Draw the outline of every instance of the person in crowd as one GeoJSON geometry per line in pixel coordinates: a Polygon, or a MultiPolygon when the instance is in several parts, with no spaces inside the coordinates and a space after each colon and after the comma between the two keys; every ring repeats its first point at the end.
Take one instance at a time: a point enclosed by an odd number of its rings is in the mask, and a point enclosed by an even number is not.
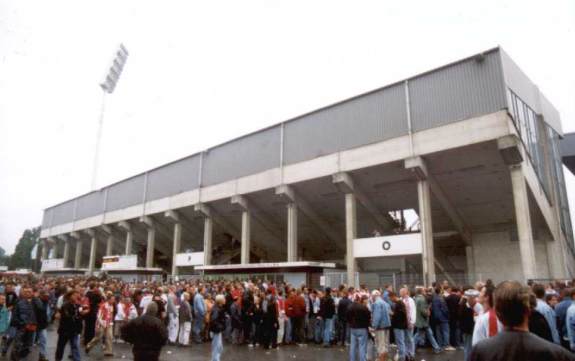
{"type": "Polygon", "coordinates": [[[254,334],[253,329],[254,303],[254,299],[253,290],[248,288],[244,293],[242,299],[242,305],[241,309],[242,313],[243,338],[243,342],[249,345],[253,343],[253,338],[254,334]]]}
{"type": "Polygon", "coordinates": [[[286,301],[286,313],[290,319],[290,322],[292,330],[292,340],[299,344],[303,344],[305,340],[304,328],[304,324],[306,311],[305,301],[300,289],[292,290],[290,297],[286,301]]]}
{"type": "Polygon", "coordinates": [[[573,300],[571,296],[573,289],[568,289],[566,288],[561,290],[561,301],[555,306],[555,310],[557,323],[557,327],[561,343],[562,346],[570,350],[570,343],[567,328],[566,322],[567,312],[569,308],[573,303],[573,300]]]}
{"type": "Polygon", "coordinates": [[[247,346],[253,347],[258,346],[262,343],[263,333],[263,316],[262,303],[262,299],[258,294],[254,299],[252,314],[252,328],[254,332],[252,340],[252,343],[247,346]]]}
{"type": "MultiPolygon", "coordinates": [[[[13,282],[7,282],[4,293],[5,301],[5,306],[8,312],[9,319],[11,318],[13,309],[18,301],[18,296],[15,291],[13,282]]],[[[3,337],[3,343],[1,353],[2,357],[6,356],[8,350],[13,341],[16,334],[16,330],[13,326],[9,325],[8,329],[3,337]]]]}
{"type": "Polygon", "coordinates": [[[472,345],[476,344],[482,340],[493,336],[502,331],[503,326],[497,318],[493,305],[493,294],[495,287],[489,279],[482,289],[479,296],[478,302],[476,305],[478,308],[477,312],[480,316],[476,317],[472,340],[472,345]],[[482,306],[480,310],[478,305],[482,306]]]}
{"type": "Polygon", "coordinates": [[[431,345],[435,353],[440,353],[441,349],[437,342],[429,325],[430,307],[424,294],[424,287],[416,287],[416,295],[414,300],[416,305],[416,317],[415,326],[416,332],[414,342],[416,346],[423,346],[426,338],[431,345]]]}
{"type": "Polygon", "coordinates": [[[366,361],[367,355],[368,331],[370,324],[371,315],[369,310],[365,304],[368,298],[363,298],[358,295],[354,298],[354,302],[349,307],[346,314],[347,320],[350,330],[350,342],[349,357],[350,361],[355,361],[356,359],[360,361],[366,361]]]}
{"type": "Polygon", "coordinates": [[[438,337],[438,343],[441,348],[446,351],[454,351],[455,349],[450,345],[449,340],[450,331],[449,328],[449,311],[443,295],[441,287],[435,287],[434,294],[432,300],[432,307],[431,314],[435,321],[436,327],[436,334],[438,337]]]}
{"type": "Polygon", "coordinates": [[[33,299],[34,312],[36,316],[37,322],[37,326],[36,335],[39,351],[39,361],[48,361],[47,352],[47,328],[49,320],[49,294],[45,289],[41,289],[33,299]]]}
{"type": "Polygon", "coordinates": [[[459,305],[461,297],[460,288],[456,286],[450,286],[448,293],[449,293],[445,299],[447,305],[449,317],[450,343],[452,347],[456,348],[460,346],[461,342],[461,336],[459,328],[459,305]]]}
{"type": "Polygon", "coordinates": [[[202,343],[202,338],[201,336],[204,324],[205,316],[206,312],[204,298],[204,286],[199,286],[193,300],[193,324],[192,335],[194,343],[198,344],[202,343]]]}
{"type": "Polygon", "coordinates": [[[117,341],[120,339],[121,333],[121,328],[131,320],[139,316],[138,315],[135,305],[131,302],[131,298],[128,296],[124,296],[121,301],[117,304],[116,309],[116,313],[114,319],[114,340],[117,341]]]}
{"type": "Polygon", "coordinates": [[[559,334],[557,329],[556,320],[556,315],[554,310],[544,301],[545,295],[545,287],[540,284],[534,284],[532,289],[537,299],[537,304],[535,309],[544,316],[551,330],[553,342],[557,344],[560,344],[559,334]]]}
{"type": "Polygon", "coordinates": [[[531,361],[536,360],[553,360],[557,361],[570,360],[575,360],[575,356],[571,353],[558,345],[549,342],[529,332],[528,324],[531,307],[529,299],[530,289],[515,281],[505,281],[498,285],[494,293],[494,305],[497,316],[504,326],[504,330],[495,336],[484,340],[474,346],[470,356],[470,361],[498,360],[502,361],[513,360],[531,361]]]}
{"type": "Polygon", "coordinates": [[[567,310],[565,320],[565,333],[567,340],[568,345],[567,349],[572,350],[570,351],[575,352],[575,287],[569,291],[569,295],[568,299],[571,300],[571,304],[567,310]]]}
{"type": "Polygon", "coordinates": [[[410,360],[414,360],[415,356],[415,346],[413,336],[413,332],[415,327],[416,315],[416,309],[414,300],[410,297],[410,293],[408,287],[404,287],[400,289],[400,296],[402,301],[405,305],[407,318],[407,330],[404,337],[405,341],[406,359],[410,360]]]}
{"type": "Polygon", "coordinates": [[[6,342],[6,338],[8,329],[9,329],[10,315],[8,308],[6,306],[6,297],[4,294],[0,294],[0,338],[1,342],[0,347],[6,342]]]}
{"type": "Polygon", "coordinates": [[[394,292],[390,292],[389,296],[392,303],[392,311],[391,324],[397,349],[397,357],[399,361],[409,360],[410,356],[407,354],[406,341],[406,335],[409,331],[409,325],[406,305],[394,292]]]}
{"type": "Polygon", "coordinates": [[[13,309],[11,320],[11,325],[16,331],[13,342],[14,344],[9,358],[14,361],[26,358],[30,351],[33,341],[34,335],[37,330],[37,322],[36,313],[34,309],[32,289],[28,285],[24,285],[20,291],[20,296],[16,304],[13,309]]]}
{"type": "Polygon", "coordinates": [[[178,341],[179,345],[184,346],[188,346],[189,344],[191,328],[192,316],[192,312],[190,304],[190,295],[187,291],[182,294],[183,298],[181,302],[178,312],[179,316],[178,320],[179,324],[179,330],[178,341]]]}
{"type": "Polygon", "coordinates": [[[211,361],[220,361],[221,355],[223,351],[223,347],[222,334],[225,329],[226,325],[226,317],[224,309],[225,301],[225,296],[221,294],[218,294],[215,299],[215,303],[210,312],[210,320],[209,329],[212,335],[211,354],[211,361]]]}
{"type": "Polygon", "coordinates": [[[174,345],[177,342],[179,326],[178,315],[178,299],[176,295],[173,287],[170,287],[166,299],[166,307],[168,322],[168,344],[174,345]]]}
{"type": "Polygon", "coordinates": [[[347,321],[347,311],[349,307],[352,303],[352,301],[349,297],[347,289],[343,286],[341,289],[341,298],[338,304],[337,309],[339,329],[339,338],[337,341],[343,346],[349,342],[350,333],[347,321]]]}
{"type": "Polygon", "coordinates": [[[323,346],[328,348],[331,344],[332,340],[332,335],[334,331],[334,323],[333,323],[335,315],[335,303],[333,298],[331,294],[331,288],[327,287],[323,296],[320,301],[320,307],[318,315],[321,320],[323,324],[323,346]]]}
{"type": "Polygon", "coordinates": [[[98,308],[96,327],[96,334],[86,346],[85,351],[88,354],[93,347],[103,342],[104,342],[104,356],[113,356],[113,324],[115,308],[115,298],[111,292],[106,295],[106,300],[101,303],[98,308]]]}
{"type": "Polygon", "coordinates": [[[318,344],[321,342],[321,338],[323,323],[319,315],[321,303],[320,297],[320,293],[316,290],[312,290],[308,293],[304,291],[304,298],[309,305],[306,309],[307,320],[306,318],[307,340],[312,341],[318,344]],[[309,295],[307,299],[305,297],[305,295],[309,295]]]}
{"type": "Polygon", "coordinates": [[[134,361],[158,361],[161,352],[161,348],[166,344],[168,337],[167,329],[158,316],[158,307],[156,302],[149,302],[143,315],[130,321],[122,330],[122,339],[127,342],[133,345],[132,351],[134,357],[134,361]]]}
{"type": "Polygon", "coordinates": [[[66,345],[70,343],[71,355],[73,361],[80,361],[80,334],[82,331],[82,317],[80,301],[80,294],[75,290],[71,290],[64,295],[62,305],[59,309],[59,323],[57,332],[58,336],[55,358],[56,361],[62,361],[66,345]]]}
{"type": "Polygon", "coordinates": [[[103,298],[96,282],[92,282],[89,286],[89,290],[85,296],[89,304],[86,308],[89,312],[85,315],[84,324],[84,328],[83,339],[84,345],[88,345],[94,336],[96,331],[96,323],[99,307],[103,300],[103,298]]]}
{"type": "Polygon", "coordinates": [[[273,348],[277,348],[277,335],[279,326],[278,323],[279,319],[278,314],[278,304],[272,290],[269,287],[266,291],[266,295],[263,301],[262,306],[263,317],[262,318],[262,344],[265,349],[273,348]]]}
{"type": "Polygon", "coordinates": [[[530,311],[528,327],[530,332],[550,342],[554,342],[553,341],[551,330],[544,316],[536,310],[537,303],[535,295],[532,292],[529,296],[530,306],[530,311]]]}
{"type": "Polygon", "coordinates": [[[375,343],[379,361],[387,361],[387,356],[389,352],[389,346],[391,323],[391,308],[389,304],[382,299],[381,294],[378,290],[373,290],[371,295],[372,299],[371,314],[371,326],[374,331],[375,343]]]}
{"type": "Polygon", "coordinates": [[[283,342],[285,330],[286,315],[285,310],[285,300],[283,290],[279,289],[277,292],[277,297],[278,321],[278,327],[276,343],[281,345],[283,342]]]}
{"type": "Polygon", "coordinates": [[[237,295],[233,303],[231,305],[229,310],[231,321],[231,329],[232,327],[231,336],[231,340],[232,344],[238,345],[242,343],[242,328],[243,330],[242,320],[241,298],[237,295]]]}
{"type": "Polygon", "coordinates": [[[464,293],[464,295],[461,299],[460,303],[459,322],[460,330],[463,338],[464,356],[464,361],[469,361],[473,344],[472,343],[475,324],[478,317],[483,311],[483,309],[477,300],[480,294],[480,292],[472,288],[468,288],[464,293]]]}
{"type": "MultiPolygon", "coordinates": [[[[204,317],[203,336],[203,342],[207,342],[211,341],[211,335],[210,337],[209,327],[211,314],[211,310],[215,303],[210,293],[207,293],[204,298],[204,302],[206,313],[204,317]]],[[[225,307],[224,310],[225,312],[225,307]]]]}

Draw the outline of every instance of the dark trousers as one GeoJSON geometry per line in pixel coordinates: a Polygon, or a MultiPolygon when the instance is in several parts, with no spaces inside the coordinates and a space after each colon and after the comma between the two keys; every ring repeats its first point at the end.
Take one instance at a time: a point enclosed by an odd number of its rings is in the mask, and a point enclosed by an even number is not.
{"type": "Polygon", "coordinates": [[[97,314],[88,314],[85,319],[84,324],[84,340],[83,338],[84,345],[86,345],[94,338],[95,334],[95,328],[97,316],[97,314]]]}
{"type": "Polygon", "coordinates": [[[14,345],[11,352],[10,357],[11,360],[14,361],[25,359],[29,353],[32,346],[34,336],[34,332],[30,332],[22,329],[23,330],[17,330],[16,334],[13,341],[14,345]]]}
{"type": "Polygon", "coordinates": [[[301,343],[305,342],[305,338],[304,331],[305,322],[304,317],[292,317],[291,319],[293,336],[293,340],[296,342],[301,343]]]}
{"type": "Polygon", "coordinates": [[[274,326],[273,324],[264,324],[262,327],[262,343],[263,347],[267,349],[271,346],[271,347],[276,348],[277,346],[277,330],[274,326]]]}
{"type": "Polygon", "coordinates": [[[159,359],[160,354],[161,350],[137,350],[133,349],[134,361],[158,361],[159,359]]]}
{"type": "Polygon", "coordinates": [[[342,345],[344,345],[349,339],[349,331],[348,324],[346,320],[342,320],[338,318],[337,323],[338,321],[338,337],[337,341],[342,345]]]}
{"type": "Polygon", "coordinates": [[[246,316],[245,317],[244,315],[242,324],[243,328],[243,341],[246,343],[251,343],[252,341],[252,317],[246,316]]]}
{"type": "Polygon", "coordinates": [[[58,334],[57,346],[55,356],[55,361],[61,361],[63,358],[64,351],[67,343],[69,343],[71,349],[73,361],[80,361],[79,339],[79,335],[65,334],[58,334]]]}

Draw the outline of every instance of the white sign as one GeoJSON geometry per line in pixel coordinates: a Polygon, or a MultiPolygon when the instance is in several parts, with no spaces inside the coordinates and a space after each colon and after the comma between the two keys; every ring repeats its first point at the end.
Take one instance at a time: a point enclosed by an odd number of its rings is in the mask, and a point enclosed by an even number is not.
{"type": "Polygon", "coordinates": [[[102,270],[135,269],[137,268],[137,255],[121,255],[119,256],[104,256],[102,260],[102,270]]]}
{"type": "Polygon", "coordinates": [[[204,252],[191,252],[189,253],[180,253],[176,255],[176,266],[200,266],[204,264],[204,252]]]}
{"type": "Polygon", "coordinates": [[[409,233],[407,234],[355,239],[353,245],[354,257],[357,258],[409,255],[422,253],[422,240],[421,233],[409,233]]]}
{"type": "Polygon", "coordinates": [[[64,268],[64,259],[46,259],[42,261],[42,265],[41,270],[42,272],[59,270],[64,268]]]}

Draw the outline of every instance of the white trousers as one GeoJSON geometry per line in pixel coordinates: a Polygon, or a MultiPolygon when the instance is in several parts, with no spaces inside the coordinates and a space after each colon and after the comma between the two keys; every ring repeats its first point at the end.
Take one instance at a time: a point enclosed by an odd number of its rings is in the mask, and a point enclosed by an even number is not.
{"type": "Polygon", "coordinates": [[[191,328],[191,322],[183,322],[179,327],[179,335],[178,340],[179,344],[183,345],[187,345],[189,344],[191,328]]]}
{"type": "Polygon", "coordinates": [[[278,324],[279,326],[277,334],[277,343],[280,344],[283,342],[285,326],[285,317],[284,315],[280,315],[278,318],[278,324]]]}
{"type": "Polygon", "coordinates": [[[178,320],[178,316],[174,314],[169,314],[168,333],[168,338],[170,342],[175,343],[177,339],[178,333],[178,328],[179,324],[178,320]]]}

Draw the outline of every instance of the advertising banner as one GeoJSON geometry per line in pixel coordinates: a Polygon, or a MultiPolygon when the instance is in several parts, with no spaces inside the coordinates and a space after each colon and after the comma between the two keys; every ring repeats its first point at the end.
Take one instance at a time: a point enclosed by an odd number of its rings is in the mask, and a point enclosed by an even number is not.
{"type": "Polygon", "coordinates": [[[189,266],[200,266],[204,264],[204,252],[191,252],[189,253],[180,253],[176,255],[176,266],[182,267],[189,266]]]}
{"type": "Polygon", "coordinates": [[[355,259],[356,258],[378,257],[410,255],[422,253],[422,238],[421,233],[410,233],[405,234],[355,239],[353,245],[355,259]]]}
{"type": "Polygon", "coordinates": [[[120,255],[118,256],[104,256],[102,260],[102,270],[112,270],[123,269],[121,270],[130,269],[137,269],[137,255],[120,255]]]}

